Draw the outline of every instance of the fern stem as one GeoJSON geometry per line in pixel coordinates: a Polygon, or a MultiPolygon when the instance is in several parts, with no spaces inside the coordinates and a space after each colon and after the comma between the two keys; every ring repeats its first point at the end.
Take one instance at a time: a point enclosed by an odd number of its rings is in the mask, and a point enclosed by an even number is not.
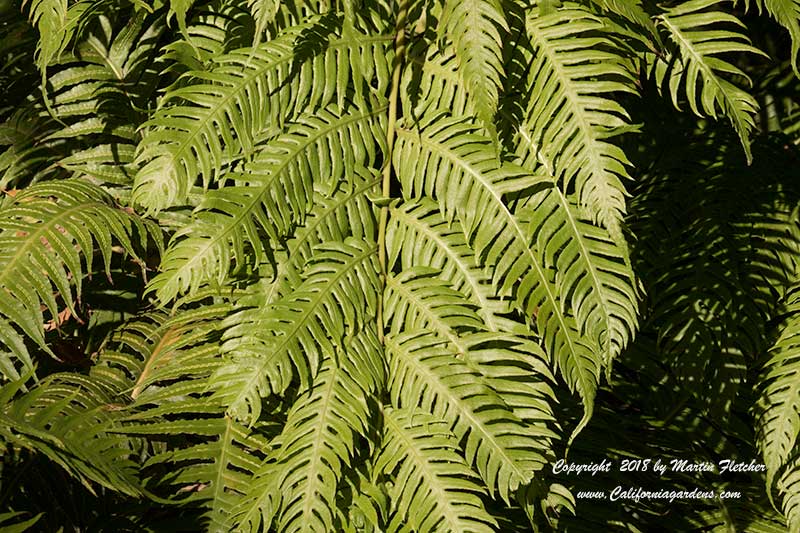
{"type": "MultiPolygon", "coordinates": [[[[396,128],[401,70],[403,65],[405,52],[405,29],[409,0],[401,0],[398,11],[395,29],[395,56],[389,100],[386,153],[382,174],[381,196],[384,200],[389,198],[391,193],[390,188],[391,183],[393,151],[396,133],[396,128]]],[[[380,212],[378,235],[378,257],[380,270],[381,288],[385,288],[387,272],[386,230],[388,221],[388,205],[382,205],[380,212]]],[[[376,317],[378,338],[383,344],[384,334],[383,311],[382,293],[377,302],[377,312],[376,317]]]]}

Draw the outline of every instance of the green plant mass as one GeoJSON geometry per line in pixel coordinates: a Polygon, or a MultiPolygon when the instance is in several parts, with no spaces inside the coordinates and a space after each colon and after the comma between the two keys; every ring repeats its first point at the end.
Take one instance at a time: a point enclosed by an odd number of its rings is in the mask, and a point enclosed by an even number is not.
{"type": "Polygon", "coordinates": [[[0,0],[0,530],[12,532],[235,531],[306,533],[435,533],[652,531],[800,532],[800,0],[0,0]]]}

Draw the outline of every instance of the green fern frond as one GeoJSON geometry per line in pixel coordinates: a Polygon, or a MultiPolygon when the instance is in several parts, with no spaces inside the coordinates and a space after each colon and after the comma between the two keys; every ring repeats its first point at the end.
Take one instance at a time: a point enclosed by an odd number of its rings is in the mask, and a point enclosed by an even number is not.
{"type": "Polygon", "coordinates": [[[800,310],[800,299],[795,291],[787,307],[787,312],[791,314],[779,337],[771,349],[760,379],[760,398],[757,403],[757,432],[758,440],[767,468],[767,487],[771,488],[772,482],[788,461],[796,449],[800,432],[800,374],[797,369],[800,358],[798,343],[800,339],[800,322],[798,318],[800,310]]]}
{"type": "Polygon", "coordinates": [[[625,32],[626,37],[629,36],[635,39],[647,41],[660,45],[661,41],[657,28],[646,7],[641,0],[589,0],[590,3],[595,5],[604,11],[610,13],[617,15],[632,23],[642,29],[646,30],[646,35],[643,35],[639,32],[625,32]]]}
{"type": "Polygon", "coordinates": [[[578,207],[570,202],[561,190],[554,187],[534,196],[524,209],[530,209],[531,227],[536,248],[543,254],[545,264],[555,269],[556,274],[555,281],[560,298],[570,302],[582,334],[588,333],[598,344],[603,352],[606,365],[610,365],[614,358],[622,352],[634,336],[638,323],[638,300],[637,287],[628,251],[616,242],[607,231],[591,224],[580,216],[578,207]]]}
{"type": "MultiPolygon", "coordinates": [[[[310,390],[301,394],[290,412],[282,433],[275,442],[280,446],[272,463],[267,466],[268,475],[276,478],[274,487],[267,486],[271,494],[256,493],[256,502],[266,497],[274,499],[279,530],[290,532],[310,531],[323,533],[334,530],[337,487],[342,476],[342,472],[355,456],[359,435],[366,434],[370,416],[366,398],[369,393],[359,384],[360,370],[349,360],[346,348],[343,352],[324,360],[310,390]]],[[[244,511],[252,503],[249,499],[241,504],[244,511]]],[[[266,519],[263,524],[266,530],[268,524],[266,519]]]]}
{"type": "Polygon", "coordinates": [[[268,243],[275,247],[303,220],[313,204],[315,183],[332,191],[343,178],[353,176],[355,166],[373,163],[376,156],[376,138],[383,137],[377,116],[385,110],[385,105],[364,111],[352,110],[341,114],[333,105],[310,116],[300,117],[286,132],[269,141],[245,167],[244,172],[225,176],[236,181],[237,185],[207,192],[195,215],[195,220],[175,235],[162,261],[160,274],[151,282],[149,290],[155,291],[158,299],[165,303],[181,293],[195,291],[199,286],[214,281],[221,286],[232,268],[239,270],[250,261],[244,245],[249,244],[256,264],[263,263],[273,252],[268,243]],[[268,238],[268,242],[261,237],[262,231],[268,238]]]}
{"type": "Polygon", "coordinates": [[[725,53],[740,52],[764,55],[761,51],[750,45],[749,39],[742,34],[725,28],[743,27],[742,23],[733,15],[717,10],[708,10],[718,7],[720,0],[693,0],[671,8],[658,17],[660,26],[666,30],[670,39],[676,46],[678,55],[671,64],[659,59],[650,68],[661,91],[669,90],[674,106],[679,109],[679,98],[684,91],[690,108],[696,115],[716,118],[720,112],[730,120],[742,143],[749,164],[752,159],[750,144],[750,134],[755,125],[753,115],[758,111],[758,104],[753,96],[723,76],[730,75],[750,81],[743,70],[718,56],[725,53]]]}
{"type": "Polygon", "coordinates": [[[542,253],[530,246],[531,222],[517,216],[504,201],[505,195],[522,191],[534,192],[549,185],[544,179],[531,176],[519,167],[498,161],[490,148],[491,143],[487,138],[472,133],[473,127],[460,120],[439,118],[424,125],[420,132],[399,129],[394,161],[405,196],[428,194],[440,203],[446,216],[459,215],[465,237],[477,254],[493,271],[493,284],[500,295],[513,289],[516,305],[526,316],[534,319],[547,354],[560,362],[561,372],[571,389],[579,393],[584,405],[584,416],[577,426],[574,435],[582,429],[591,417],[594,399],[604,358],[595,338],[580,334],[577,322],[560,297],[555,284],[555,273],[544,265],[542,253]],[[416,165],[404,164],[417,157],[416,165]]]}
{"type": "Polygon", "coordinates": [[[293,237],[286,244],[288,258],[279,267],[285,277],[295,286],[299,283],[304,266],[312,258],[314,246],[325,242],[343,241],[348,237],[365,240],[371,239],[377,232],[377,209],[368,196],[380,182],[380,177],[371,172],[367,173],[362,169],[357,169],[350,178],[339,183],[332,195],[328,185],[317,185],[312,202],[314,206],[307,216],[303,225],[295,230],[293,237]]]}
{"type": "Polygon", "coordinates": [[[563,9],[549,16],[528,16],[527,31],[533,50],[529,72],[530,96],[525,120],[519,129],[519,155],[526,161],[532,153],[557,180],[562,190],[569,193],[574,190],[580,205],[590,213],[590,219],[609,230],[615,238],[620,239],[622,219],[626,212],[624,180],[631,179],[625,167],[631,164],[622,150],[606,139],[631,129],[625,109],[611,95],[635,91],[632,77],[623,58],[609,39],[596,35],[603,24],[599,18],[579,9],[563,9]]]}
{"type": "Polygon", "coordinates": [[[331,35],[335,28],[336,20],[320,19],[315,23],[295,27],[256,49],[233,51],[216,60],[214,68],[208,71],[198,71],[191,74],[197,82],[171,91],[166,95],[163,104],[179,99],[179,105],[164,105],[147,124],[148,128],[139,149],[137,161],[142,167],[135,178],[134,201],[151,211],[159,211],[183,201],[198,175],[205,187],[219,178],[223,166],[240,153],[253,154],[256,137],[268,124],[277,125],[306,107],[325,106],[336,98],[341,109],[349,87],[351,64],[361,72],[363,79],[355,81],[356,86],[376,79],[380,92],[388,83],[390,56],[385,50],[392,37],[355,34],[339,38],[331,35]],[[323,49],[319,52],[310,47],[322,44],[323,49]]]}
{"type": "Polygon", "coordinates": [[[110,408],[114,401],[108,390],[84,376],[74,373],[62,373],[48,376],[27,392],[18,393],[24,381],[12,382],[0,387],[0,441],[8,445],[42,455],[62,468],[70,475],[78,480],[93,494],[93,484],[135,497],[142,496],[143,490],[135,474],[136,468],[133,458],[137,445],[124,436],[113,433],[120,425],[118,418],[110,408]]]}
{"type": "MultiPolygon", "coordinates": [[[[790,62],[797,76],[800,77],[800,1],[796,0],[753,0],[753,2],[758,8],[759,12],[765,9],[776,21],[788,31],[791,38],[791,51],[790,62]]],[[[744,0],[745,6],[748,10],[750,6],[750,0],[744,0]]],[[[734,0],[734,4],[738,3],[734,0]]]]}
{"type": "Polygon", "coordinates": [[[492,494],[497,490],[504,501],[509,502],[509,495],[521,485],[528,483],[536,471],[542,468],[545,463],[537,437],[530,435],[524,423],[515,416],[499,396],[483,382],[481,375],[460,360],[456,353],[436,336],[418,331],[385,337],[390,367],[389,389],[393,406],[400,408],[420,407],[447,421],[459,439],[464,439],[464,449],[468,463],[475,466],[492,494]]]}
{"type": "Polygon", "coordinates": [[[280,0],[248,0],[248,7],[255,22],[253,47],[258,47],[261,41],[264,32],[266,28],[275,18],[281,6],[280,0]]]}
{"type": "Polygon", "coordinates": [[[511,312],[509,300],[497,298],[493,289],[491,277],[486,274],[477,261],[474,252],[468,245],[459,222],[448,223],[438,210],[436,203],[427,198],[390,207],[390,218],[387,230],[387,242],[389,265],[396,264],[404,271],[420,264],[441,270],[441,278],[449,281],[452,286],[478,305],[477,311],[490,331],[498,331],[508,327],[508,320],[501,316],[511,312]]]}
{"type": "Polygon", "coordinates": [[[460,358],[466,358],[470,348],[461,333],[483,329],[483,323],[470,303],[461,293],[451,288],[448,282],[436,276],[440,273],[434,269],[423,267],[415,267],[396,275],[387,276],[384,297],[384,309],[388,330],[396,335],[404,331],[425,330],[435,332],[444,341],[449,342],[460,358]]]}
{"type": "Polygon", "coordinates": [[[261,398],[284,391],[295,373],[306,386],[317,372],[322,356],[358,333],[355,328],[376,310],[375,296],[378,292],[376,248],[374,244],[349,239],[343,243],[327,243],[319,246],[309,262],[302,285],[276,302],[263,308],[244,310],[227,320],[223,348],[228,360],[212,380],[221,402],[229,406],[228,412],[238,419],[251,423],[257,421],[261,407],[261,398]]]}
{"type": "Polygon", "coordinates": [[[52,60],[56,58],[64,51],[75,32],[82,16],[91,7],[91,2],[81,1],[71,4],[66,0],[32,0],[23,4],[29,9],[29,17],[31,24],[35,26],[39,33],[36,62],[39,69],[42,73],[43,79],[45,70],[52,60]]]}
{"type": "Polygon", "coordinates": [[[458,61],[452,49],[439,50],[432,46],[421,50],[416,56],[412,47],[411,54],[412,66],[404,70],[401,84],[402,90],[401,94],[402,104],[412,118],[420,117],[427,112],[433,113],[449,110],[454,116],[477,116],[477,102],[473,100],[459,72],[458,61]]]}
{"type": "Polygon", "coordinates": [[[157,473],[154,480],[160,488],[184,494],[180,501],[184,504],[192,503],[204,507],[203,519],[209,530],[222,531],[232,510],[247,490],[248,483],[270,448],[268,424],[262,423],[252,430],[223,415],[225,406],[212,401],[207,382],[209,377],[221,364],[217,340],[222,318],[231,312],[230,304],[222,303],[178,312],[174,317],[155,314],[131,321],[112,335],[91,372],[92,377],[129,396],[133,402],[123,408],[122,427],[117,431],[130,435],[170,435],[176,443],[151,455],[144,467],[157,473]]]}
{"type": "Polygon", "coordinates": [[[215,343],[205,343],[205,339],[218,333],[220,318],[229,315],[233,309],[227,302],[176,313],[173,317],[159,313],[152,313],[130,321],[111,334],[106,341],[97,364],[92,367],[90,375],[113,389],[130,396],[131,400],[147,403],[149,394],[162,394],[167,388],[165,384],[181,377],[210,375],[220,364],[214,357],[219,352],[215,343]]]}
{"type": "Polygon", "coordinates": [[[423,411],[412,409],[395,409],[387,407],[383,409],[384,440],[375,468],[393,476],[391,496],[396,506],[395,522],[411,526],[415,531],[488,533],[496,531],[496,522],[486,510],[481,498],[484,493],[475,475],[463,461],[458,448],[458,440],[451,432],[446,422],[423,411]]]}
{"type": "Polygon", "coordinates": [[[501,1],[496,0],[445,0],[440,25],[440,37],[444,35],[453,43],[459,74],[474,104],[477,116],[491,133],[495,132],[494,117],[497,109],[504,70],[502,56],[502,43],[501,33],[508,30],[501,1]]]}
{"type": "Polygon", "coordinates": [[[789,531],[794,531],[800,528],[800,457],[795,453],[794,459],[787,465],[785,470],[778,483],[778,489],[782,497],[782,505],[783,513],[786,518],[789,531]]]}
{"type": "MultiPolygon", "coordinates": [[[[160,230],[151,222],[143,220],[116,207],[108,194],[98,187],[80,181],[65,180],[58,182],[47,182],[31,186],[15,196],[14,202],[0,212],[0,287],[8,295],[0,301],[0,315],[11,321],[45,350],[49,351],[44,342],[42,304],[56,320],[60,310],[54,292],[54,288],[72,314],[76,314],[75,297],[80,298],[84,274],[94,272],[93,258],[96,242],[106,273],[109,277],[113,241],[117,241],[128,255],[138,258],[136,250],[146,249],[148,238],[152,238],[159,248],[163,245],[160,230]],[[136,247],[132,238],[138,238],[139,242],[136,247]],[[28,281],[24,284],[18,283],[22,278],[28,281]]],[[[20,352],[20,356],[24,361],[27,355],[20,352]]]]}

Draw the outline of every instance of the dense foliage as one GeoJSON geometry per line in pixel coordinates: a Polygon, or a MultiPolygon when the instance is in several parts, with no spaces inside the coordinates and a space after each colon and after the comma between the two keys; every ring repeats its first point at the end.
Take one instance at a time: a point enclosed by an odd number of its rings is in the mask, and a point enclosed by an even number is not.
{"type": "Polygon", "coordinates": [[[800,1],[450,0],[1,0],[0,22],[0,527],[54,531],[488,532],[493,531],[800,531],[800,1]],[[764,472],[618,472],[622,460],[763,461],[764,472]],[[599,500],[579,496],[617,485],[671,490],[738,491],[739,498],[599,500]],[[551,467],[566,456],[574,465],[612,460],[613,473],[575,476],[551,467]]]}

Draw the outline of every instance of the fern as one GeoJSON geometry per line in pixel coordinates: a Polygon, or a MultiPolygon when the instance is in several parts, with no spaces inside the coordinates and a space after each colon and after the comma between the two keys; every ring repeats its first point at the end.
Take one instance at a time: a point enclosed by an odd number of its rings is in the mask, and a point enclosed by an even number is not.
{"type": "Polygon", "coordinates": [[[423,531],[464,531],[485,532],[494,531],[495,522],[485,509],[481,500],[481,489],[474,480],[474,475],[457,454],[457,441],[445,422],[426,413],[409,410],[385,409],[384,414],[386,436],[376,467],[386,472],[395,474],[394,497],[398,503],[395,520],[423,531]],[[422,513],[415,512],[414,509],[424,509],[422,513]]]}
{"type": "Polygon", "coordinates": [[[723,29],[728,26],[735,27],[743,25],[735,16],[718,11],[705,11],[717,4],[716,0],[695,0],[669,10],[660,17],[660,23],[666,30],[679,51],[680,60],[671,67],[662,61],[655,62],[654,73],[659,86],[667,84],[674,103],[677,107],[681,86],[684,79],[686,98],[691,109],[696,115],[715,117],[719,111],[728,117],[739,136],[748,161],[752,159],[749,136],[754,126],[753,114],[759,109],[757,103],[752,96],[721,75],[724,74],[735,75],[750,80],[742,70],[717,56],[722,53],[733,52],[763,53],[751,46],[748,39],[735,31],[723,29]]]}
{"type": "MultiPolygon", "coordinates": [[[[406,532],[659,530],[666,520],[674,530],[794,530],[800,517],[797,442],[800,431],[795,348],[800,242],[800,194],[796,186],[798,13],[796,0],[645,2],[634,0],[543,1],[231,0],[100,2],[36,0],[0,10],[0,208],[0,442],[0,526],[14,529],[406,532]],[[747,462],[761,453],[764,474],[663,472],[657,483],[666,490],[740,490],[741,499],[591,500],[583,491],[610,491],[608,476],[571,476],[551,467],[561,458],[576,463],[649,459],[747,462]]],[[[618,484],[649,483],[651,472],[636,472],[618,484]]]]}
{"type": "Polygon", "coordinates": [[[80,298],[84,274],[94,272],[93,258],[96,242],[99,249],[106,274],[110,275],[111,249],[113,240],[117,241],[125,252],[137,258],[133,238],[138,238],[140,250],[146,247],[148,237],[153,237],[158,245],[162,247],[160,231],[152,225],[114,206],[110,197],[101,189],[79,181],[63,181],[38,184],[15,196],[12,204],[5,208],[0,216],[0,287],[12,296],[0,303],[0,311],[3,339],[18,358],[30,368],[31,360],[14,325],[41,347],[52,354],[44,342],[44,308],[58,325],[61,309],[54,293],[56,290],[62,305],[76,316],[75,297],[80,298]],[[25,279],[29,283],[20,285],[19,279],[25,279]]]}

